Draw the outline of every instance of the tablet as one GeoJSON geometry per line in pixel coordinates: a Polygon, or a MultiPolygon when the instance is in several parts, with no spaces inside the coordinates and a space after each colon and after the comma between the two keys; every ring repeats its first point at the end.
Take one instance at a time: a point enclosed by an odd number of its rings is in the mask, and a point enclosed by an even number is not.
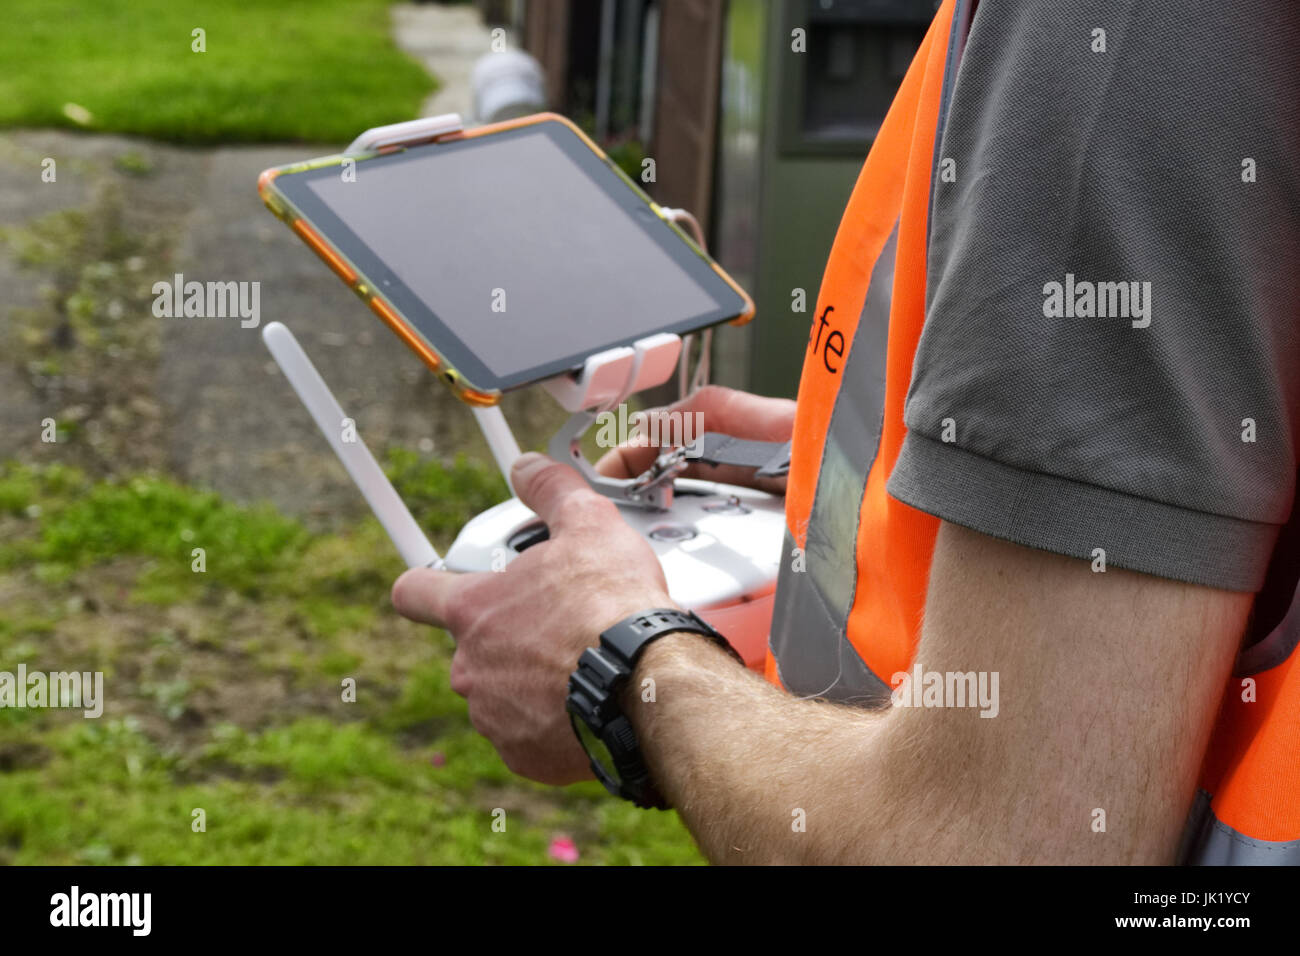
{"type": "Polygon", "coordinates": [[[726,321],[745,322],[754,314],[752,300],[571,122],[554,114],[543,114],[441,137],[433,143],[348,157],[335,156],[265,171],[258,184],[267,206],[287,222],[462,399],[473,404],[493,404],[502,393],[579,368],[588,356],[659,332],[687,333],[726,321]]]}

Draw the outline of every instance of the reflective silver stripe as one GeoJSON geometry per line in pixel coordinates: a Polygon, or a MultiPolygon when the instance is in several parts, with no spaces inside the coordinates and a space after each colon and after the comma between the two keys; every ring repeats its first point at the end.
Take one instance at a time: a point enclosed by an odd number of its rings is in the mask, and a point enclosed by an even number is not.
{"type": "Polygon", "coordinates": [[[857,580],[856,549],[860,510],[868,473],[876,457],[883,421],[887,343],[898,230],[896,223],[873,268],[867,292],[848,356],[828,429],[802,556],[803,571],[795,570],[794,540],[786,534],[769,643],[783,683],[793,694],[877,707],[888,702],[890,687],[867,668],[847,638],[847,619],[855,596],[857,580]]]}
{"type": "Polygon", "coordinates": [[[847,639],[845,626],[836,621],[816,585],[810,581],[810,572],[793,572],[793,538],[786,532],[782,564],[779,572],[772,626],[769,640],[782,684],[792,693],[802,697],[817,697],[863,706],[882,706],[889,701],[890,688],[870,671],[847,639]]]}
{"type": "Polygon", "coordinates": [[[1200,790],[1193,813],[1192,831],[1189,845],[1182,855],[1184,864],[1196,865],[1300,866],[1300,840],[1288,841],[1268,841],[1251,838],[1224,824],[1214,816],[1208,796],[1200,790]]]}

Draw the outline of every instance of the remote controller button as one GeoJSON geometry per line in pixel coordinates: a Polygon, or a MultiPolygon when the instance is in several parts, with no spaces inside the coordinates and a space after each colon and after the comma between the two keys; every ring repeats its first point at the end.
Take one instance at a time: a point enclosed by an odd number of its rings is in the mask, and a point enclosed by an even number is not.
{"type": "Polygon", "coordinates": [[[681,541],[688,540],[696,536],[696,532],[694,528],[682,525],[667,524],[658,526],[650,530],[649,537],[656,540],[665,541],[681,541]]]}

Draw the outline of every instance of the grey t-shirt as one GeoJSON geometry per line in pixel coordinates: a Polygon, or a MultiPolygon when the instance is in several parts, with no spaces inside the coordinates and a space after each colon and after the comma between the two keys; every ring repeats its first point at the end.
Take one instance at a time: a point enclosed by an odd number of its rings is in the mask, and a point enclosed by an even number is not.
{"type": "Polygon", "coordinates": [[[1013,542],[1091,560],[1103,548],[1107,564],[1231,590],[1259,590],[1295,493],[1300,422],[1300,3],[1295,0],[1049,0],[984,0],[974,13],[959,67],[947,83],[931,201],[927,312],[904,416],[909,432],[887,489],[896,498],[942,518],[1013,542]]]}

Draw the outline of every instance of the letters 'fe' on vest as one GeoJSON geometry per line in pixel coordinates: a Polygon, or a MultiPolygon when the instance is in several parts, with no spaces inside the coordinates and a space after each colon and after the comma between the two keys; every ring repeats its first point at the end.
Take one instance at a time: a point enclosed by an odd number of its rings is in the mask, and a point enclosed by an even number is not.
{"type": "MultiPolygon", "coordinates": [[[[945,0],[915,56],[859,175],[831,251],[813,319],[800,385],[787,491],[787,530],[766,668],[767,678],[793,694],[864,706],[888,706],[891,674],[909,671],[923,611],[938,519],[891,498],[885,488],[904,441],[904,401],[925,316],[928,211],[937,163],[936,142],[970,21],[970,0],[945,0]]],[[[1300,724],[1299,595],[1274,631],[1242,653],[1229,687],[1202,773],[1200,795],[1189,824],[1184,859],[1194,863],[1300,864],[1300,755],[1293,744],[1300,724]]]]}

